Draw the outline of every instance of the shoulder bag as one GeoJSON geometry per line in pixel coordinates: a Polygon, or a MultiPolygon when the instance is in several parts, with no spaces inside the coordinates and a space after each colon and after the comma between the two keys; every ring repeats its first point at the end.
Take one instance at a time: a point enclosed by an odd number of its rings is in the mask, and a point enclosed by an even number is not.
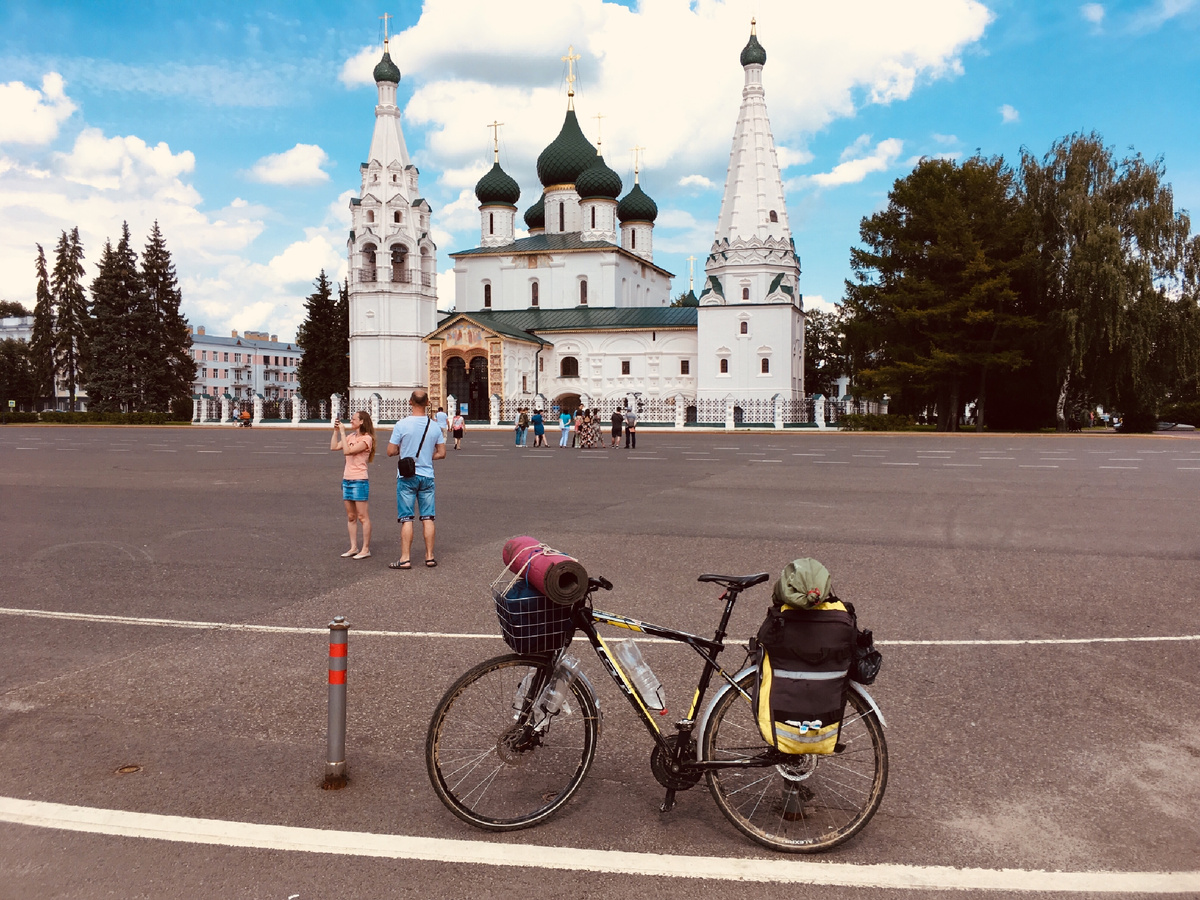
{"type": "MultiPolygon", "coordinates": [[[[398,461],[398,475],[402,478],[409,478],[415,476],[416,472],[416,457],[401,457],[398,461]]],[[[418,458],[422,450],[424,441],[429,429],[430,421],[427,417],[426,426],[416,455],[418,458]]]]}

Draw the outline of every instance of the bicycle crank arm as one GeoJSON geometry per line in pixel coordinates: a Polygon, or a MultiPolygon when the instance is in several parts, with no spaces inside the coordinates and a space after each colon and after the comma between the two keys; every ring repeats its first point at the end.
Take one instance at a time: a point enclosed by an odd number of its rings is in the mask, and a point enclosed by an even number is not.
{"type": "Polygon", "coordinates": [[[660,808],[660,812],[666,813],[674,809],[676,792],[674,789],[667,789],[664,800],[660,808]]]}

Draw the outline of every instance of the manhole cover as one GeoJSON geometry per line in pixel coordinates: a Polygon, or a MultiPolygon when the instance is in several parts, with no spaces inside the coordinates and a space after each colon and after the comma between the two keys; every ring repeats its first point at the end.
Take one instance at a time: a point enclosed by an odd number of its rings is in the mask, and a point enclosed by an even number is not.
{"type": "Polygon", "coordinates": [[[133,774],[142,771],[142,766],[138,765],[134,765],[126,765],[119,767],[116,771],[117,774],[133,774]]]}

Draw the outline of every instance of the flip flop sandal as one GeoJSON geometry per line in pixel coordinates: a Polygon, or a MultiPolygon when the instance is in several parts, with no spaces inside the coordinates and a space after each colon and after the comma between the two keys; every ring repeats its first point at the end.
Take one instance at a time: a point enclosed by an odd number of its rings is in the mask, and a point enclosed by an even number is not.
{"type": "Polygon", "coordinates": [[[400,570],[411,570],[412,565],[410,560],[398,560],[388,564],[389,569],[400,570]]]}
{"type": "Polygon", "coordinates": [[[425,566],[428,568],[435,568],[438,564],[436,560],[431,558],[425,561],[425,566]]]}

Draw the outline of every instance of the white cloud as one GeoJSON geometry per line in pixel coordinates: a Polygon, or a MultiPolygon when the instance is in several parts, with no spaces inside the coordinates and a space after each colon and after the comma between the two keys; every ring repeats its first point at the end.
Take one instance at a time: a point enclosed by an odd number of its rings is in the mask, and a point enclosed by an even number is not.
{"type": "Polygon", "coordinates": [[[839,161],[844,161],[861,157],[867,151],[870,146],[872,136],[869,134],[862,134],[850,145],[843,149],[842,153],[840,154],[839,161]]]}
{"type": "Polygon", "coordinates": [[[75,111],[76,105],[65,95],[65,81],[57,72],[50,72],[43,77],[40,91],[17,81],[0,84],[0,143],[35,145],[47,144],[58,136],[59,126],[75,111]]]}
{"type": "Polygon", "coordinates": [[[1146,32],[1156,30],[1166,23],[1191,10],[1196,4],[1196,0],[1158,0],[1151,7],[1140,12],[1133,17],[1131,24],[1132,30],[1136,32],[1146,32]]]}
{"type": "Polygon", "coordinates": [[[803,302],[805,310],[810,311],[818,311],[826,313],[831,313],[839,311],[841,307],[840,303],[829,301],[820,295],[809,295],[807,294],[803,296],[803,302]]]}
{"type": "Polygon", "coordinates": [[[955,144],[959,143],[959,138],[955,135],[949,135],[938,133],[933,133],[932,137],[937,143],[944,144],[955,144]]]}
{"type": "MultiPolygon", "coordinates": [[[[414,87],[404,113],[407,122],[429,126],[425,151],[453,172],[487,159],[488,133],[480,124],[498,118],[506,123],[500,138],[512,164],[504,166],[534,198],[533,162],[554,137],[565,110],[565,65],[559,60],[569,43],[581,54],[575,107],[586,134],[595,141],[595,113],[603,112],[605,158],[629,184],[631,169],[624,147],[646,146],[643,181],[648,192],[697,174],[714,181],[723,172],[744,78],[736,59],[748,37],[750,16],[757,16],[759,39],[769,53],[763,81],[783,167],[807,161],[803,152],[790,150],[834,119],[851,116],[864,104],[891,102],[908,97],[918,83],[960,72],[959,54],[981,36],[994,15],[978,0],[930,0],[917,8],[887,0],[871,0],[814,7],[787,0],[706,0],[641,3],[633,9],[599,0],[526,0],[520,16],[490,0],[428,0],[416,25],[392,38],[391,53],[414,87]],[[662,34],[689,48],[690,65],[662,49],[662,34]],[[669,90],[682,81],[687,90],[669,90]]],[[[349,86],[372,84],[371,70],[379,58],[379,47],[370,47],[346,61],[340,78],[349,86]]]]}
{"type": "Polygon", "coordinates": [[[453,267],[436,273],[436,278],[438,299],[437,306],[440,311],[449,311],[455,307],[456,293],[455,277],[453,267]]]}
{"type": "Polygon", "coordinates": [[[814,158],[813,153],[803,150],[794,150],[790,148],[782,146],[777,146],[776,151],[777,161],[782,171],[796,165],[803,165],[811,162],[814,158]]]}
{"type": "Polygon", "coordinates": [[[293,148],[282,153],[268,155],[257,161],[248,174],[251,179],[258,182],[281,185],[304,185],[321,183],[329,180],[329,174],[320,167],[329,160],[327,153],[317,145],[297,143],[293,148]]]}
{"type": "Polygon", "coordinates": [[[1020,117],[1019,110],[1008,104],[1004,104],[999,109],[1004,124],[1012,124],[1020,121],[1020,117]]]}
{"type": "Polygon", "coordinates": [[[1105,16],[1105,9],[1103,5],[1099,3],[1086,3],[1080,7],[1080,14],[1085,20],[1093,25],[1098,26],[1103,23],[1105,16]]]}
{"type": "Polygon", "coordinates": [[[164,141],[152,147],[136,136],[116,136],[108,139],[98,128],[86,128],[78,135],[70,152],[54,154],[61,175],[71,181],[102,190],[138,193],[146,190],[160,196],[165,190],[177,199],[190,205],[197,203],[200,196],[178,178],[194,170],[195,158],[189,150],[174,154],[164,141]]]}
{"type": "MultiPolygon", "coordinates": [[[[895,163],[903,148],[903,143],[900,139],[890,138],[878,143],[870,154],[848,159],[846,153],[842,154],[842,161],[829,172],[806,176],[790,181],[788,187],[802,187],[809,185],[825,188],[860,182],[872,173],[885,171],[895,163]]],[[[861,136],[848,150],[859,154],[868,148],[861,136]]]]}
{"type": "Polygon", "coordinates": [[[680,178],[678,182],[679,186],[684,187],[695,187],[705,189],[711,189],[717,186],[712,180],[705,176],[697,174],[692,174],[680,178]]]}

